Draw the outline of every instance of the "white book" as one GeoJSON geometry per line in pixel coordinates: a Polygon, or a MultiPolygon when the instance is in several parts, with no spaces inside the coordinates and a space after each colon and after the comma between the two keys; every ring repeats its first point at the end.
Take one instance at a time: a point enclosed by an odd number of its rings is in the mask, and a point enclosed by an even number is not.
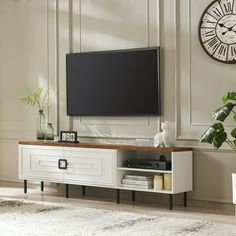
{"type": "Polygon", "coordinates": [[[148,185],[152,185],[153,183],[153,181],[151,180],[138,180],[126,179],[122,179],[122,183],[124,184],[128,184],[141,185],[147,186],[148,185]]]}
{"type": "Polygon", "coordinates": [[[153,178],[153,176],[146,176],[132,175],[126,175],[125,174],[124,179],[139,180],[152,180],[153,178]]]}
{"type": "Polygon", "coordinates": [[[146,185],[138,185],[126,184],[122,184],[122,187],[129,188],[133,189],[131,188],[141,189],[151,189],[154,188],[150,185],[144,186],[146,185]]]}

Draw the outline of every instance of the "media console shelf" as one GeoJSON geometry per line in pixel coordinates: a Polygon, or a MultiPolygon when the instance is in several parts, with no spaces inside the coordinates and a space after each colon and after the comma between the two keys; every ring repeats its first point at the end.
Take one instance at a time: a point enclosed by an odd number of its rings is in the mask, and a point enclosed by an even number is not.
{"type": "Polygon", "coordinates": [[[41,191],[44,191],[44,181],[50,182],[61,183],[65,184],[65,196],[69,198],[69,184],[82,185],[82,194],[85,195],[85,186],[103,187],[116,189],[117,203],[120,203],[120,190],[132,190],[132,200],[135,201],[135,191],[169,194],[169,208],[172,209],[173,203],[173,195],[179,193],[184,193],[184,206],[187,206],[187,192],[192,191],[192,149],[180,147],[160,148],[140,146],[108,144],[68,143],[59,143],[55,141],[19,141],[19,179],[24,179],[24,192],[27,193],[27,180],[41,181],[41,191]],[[126,175],[142,175],[153,176],[160,173],[167,174],[171,174],[171,190],[142,189],[134,187],[125,187],[122,183],[122,178],[126,175]],[[130,168],[125,165],[127,160],[138,159],[159,160],[161,156],[165,156],[166,160],[171,161],[171,170],[160,170],[150,169],[130,168]]]}

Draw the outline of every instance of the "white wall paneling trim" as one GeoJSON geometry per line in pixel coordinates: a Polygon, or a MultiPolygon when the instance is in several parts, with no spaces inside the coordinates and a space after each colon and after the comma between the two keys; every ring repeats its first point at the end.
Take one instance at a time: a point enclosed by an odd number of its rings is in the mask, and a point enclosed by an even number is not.
{"type": "Polygon", "coordinates": [[[146,18],[146,34],[147,40],[146,38],[148,48],[150,45],[150,2],[149,4],[150,0],[146,0],[146,11],[147,9],[146,18]]]}
{"type": "Polygon", "coordinates": [[[184,0],[180,1],[175,1],[176,19],[175,27],[176,31],[175,33],[176,49],[176,97],[177,95],[176,104],[176,113],[177,111],[176,118],[176,140],[187,139],[193,139],[189,136],[185,136],[181,135],[181,130],[183,125],[183,121],[189,125],[190,125],[190,103],[191,105],[190,99],[191,95],[190,94],[191,89],[190,85],[191,69],[191,60],[190,62],[191,54],[190,34],[191,24],[190,18],[191,10],[191,3],[190,5],[191,0],[184,0]],[[182,30],[181,26],[187,30],[188,34],[181,34],[182,30]],[[184,43],[187,52],[184,54],[182,49],[184,43]],[[183,78],[190,78],[185,83],[180,80],[183,78]],[[186,8],[185,11],[181,12],[183,4],[186,8]],[[182,95],[181,91],[185,91],[184,95],[184,100],[181,95],[182,95]]]}
{"type": "MultiPolygon", "coordinates": [[[[211,111],[220,106],[221,106],[220,97],[230,90],[234,83],[233,78],[236,71],[235,67],[214,61],[204,53],[198,40],[198,24],[202,13],[208,4],[208,1],[179,0],[181,1],[175,1],[176,19],[175,27],[177,32],[176,33],[176,76],[176,140],[197,140],[203,131],[212,124],[211,111]]],[[[228,128],[234,127],[233,123],[229,121],[224,125],[228,128]]]]}
{"type": "Polygon", "coordinates": [[[11,1],[3,0],[1,3],[1,21],[3,25],[0,26],[3,39],[1,42],[0,74],[1,78],[1,102],[0,106],[1,110],[0,131],[0,139],[18,139],[24,136],[31,137],[35,137],[35,121],[36,115],[34,110],[28,106],[21,104],[17,101],[18,97],[28,92],[37,86],[38,76],[42,80],[44,85],[48,86],[48,72],[49,68],[48,61],[48,35],[47,31],[48,23],[47,0],[39,1],[19,2],[21,1],[11,1]],[[33,13],[37,10],[37,14],[33,13]]]}
{"type": "MultiPolygon", "coordinates": [[[[73,52],[73,22],[74,24],[73,19],[73,0],[69,0],[69,53],[73,52]]],[[[73,118],[71,117],[69,117],[69,130],[72,131],[73,129],[73,118]]]]}
{"type": "Polygon", "coordinates": [[[58,33],[57,37],[58,43],[58,61],[57,65],[58,75],[58,90],[59,98],[58,103],[59,125],[59,129],[62,130],[69,130],[70,126],[70,119],[67,115],[66,108],[67,110],[66,103],[66,59],[65,55],[69,52],[71,45],[70,36],[71,36],[70,32],[71,16],[70,18],[71,5],[71,1],[57,0],[58,2],[58,11],[57,15],[58,19],[58,33]]]}
{"type": "MultiPolygon", "coordinates": [[[[75,52],[73,53],[80,52],[81,52],[81,1],[83,0],[74,0],[72,1],[71,22],[71,26],[70,28],[72,32],[71,33],[71,48],[70,52],[75,52]]],[[[70,130],[74,130],[74,118],[72,117],[70,117],[70,130]]]]}
{"type": "Polygon", "coordinates": [[[148,10],[147,20],[148,36],[148,46],[152,47],[153,46],[160,46],[160,0],[148,0],[147,6],[148,10]]]}
{"type": "MultiPolygon", "coordinates": [[[[74,126],[74,129],[77,130],[80,137],[103,138],[108,138],[106,139],[113,138],[122,139],[122,138],[126,139],[139,138],[149,138],[153,139],[154,136],[158,129],[159,125],[159,119],[156,117],[148,117],[145,124],[143,116],[140,120],[140,123],[136,123],[139,121],[138,118],[131,118],[130,123],[128,123],[128,119],[125,117],[123,121],[124,123],[122,124],[122,116],[117,121],[115,117],[113,121],[112,118],[103,120],[99,117],[101,124],[98,119],[88,121],[88,120],[84,123],[78,126],[74,126]]],[[[78,125],[78,124],[75,123],[73,124],[78,125]]]]}
{"type": "Polygon", "coordinates": [[[50,100],[49,113],[49,121],[53,123],[54,129],[54,134],[57,135],[59,134],[59,126],[58,101],[59,101],[58,96],[59,96],[58,89],[58,34],[58,0],[47,0],[47,56],[48,72],[47,70],[48,78],[48,84],[50,100]]]}
{"type": "Polygon", "coordinates": [[[160,21],[160,0],[157,0],[157,8],[156,12],[157,16],[156,20],[157,24],[157,47],[158,45],[161,46],[160,43],[160,24],[161,26],[160,21]]]}
{"type": "Polygon", "coordinates": [[[180,121],[180,114],[179,110],[180,100],[179,102],[180,96],[180,92],[178,88],[179,80],[179,69],[178,71],[179,66],[179,62],[178,58],[179,50],[178,44],[179,44],[178,30],[179,22],[179,12],[177,2],[177,0],[175,0],[174,3],[174,10],[175,8],[174,15],[175,20],[174,29],[174,35],[175,53],[175,139],[178,139],[179,135],[178,133],[180,128],[179,119],[180,121]]]}
{"type": "Polygon", "coordinates": [[[73,0],[72,3],[72,17],[71,15],[72,20],[71,25],[72,23],[71,31],[72,29],[72,43],[71,52],[81,52],[81,16],[81,0],[73,0]]]}
{"type": "Polygon", "coordinates": [[[149,117],[143,118],[145,117],[135,117],[135,120],[134,117],[102,117],[104,118],[98,117],[80,117],[80,124],[87,125],[119,125],[140,126],[146,126],[150,125],[150,119],[149,117]]]}
{"type": "MultiPolygon", "coordinates": [[[[73,0],[73,15],[72,19],[73,28],[73,52],[120,49],[142,47],[155,46],[159,45],[159,0],[144,0],[140,1],[130,0],[119,0],[121,1],[109,0],[96,1],[88,0],[73,0]],[[132,9],[132,14],[130,14],[129,9],[132,9]],[[89,42],[92,38],[93,42],[89,42]]],[[[145,138],[143,137],[153,138],[159,127],[159,117],[73,117],[73,129],[78,131],[80,137],[97,137],[118,138],[145,138]]]]}

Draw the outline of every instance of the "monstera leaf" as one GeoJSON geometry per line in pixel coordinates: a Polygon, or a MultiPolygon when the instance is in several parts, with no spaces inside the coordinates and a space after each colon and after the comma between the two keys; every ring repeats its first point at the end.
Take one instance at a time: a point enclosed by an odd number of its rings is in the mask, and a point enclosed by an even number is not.
{"type": "Polygon", "coordinates": [[[215,136],[213,140],[213,145],[216,149],[220,148],[225,141],[226,141],[227,137],[227,133],[224,131],[220,132],[218,132],[215,136]]]}
{"type": "Polygon", "coordinates": [[[227,103],[228,100],[231,100],[236,101],[236,92],[229,92],[224,96],[222,97],[222,101],[224,104],[227,103]]]}
{"type": "Polygon", "coordinates": [[[236,107],[236,102],[229,102],[230,100],[232,101],[236,101],[236,92],[228,92],[224,97],[223,95],[222,99],[224,106],[221,107],[212,112],[212,117],[216,120],[221,121],[221,122],[215,123],[206,130],[202,135],[199,140],[200,142],[212,144],[216,150],[217,149],[220,148],[224,142],[234,151],[236,152],[236,128],[234,128],[230,133],[230,137],[231,135],[232,139],[229,138],[224,128],[224,126],[222,122],[224,122],[227,117],[232,113],[233,115],[234,120],[236,123],[236,112],[234,111],[234,107],[236,107]]]}
{"type": "Polygon", "coordinates": [[[219,108],[212,112],[212,116],[213,118],[222,122],[226,119],[234,107],[235,105],[231,103],[227,103],[227,104],[219,108]]]}
{"type": "Polygon", "coordinates": [[[236,138],[236,128],[235,128],[230,132],[232,133],[230,133],[233,138],[236,138]]]}
{"type": "Polygon", "coordinates": [[[227,137],[227,135],[224,129],[224,127],[222,123],[215,123],[206,130],[200,138],[200,142],[209,143],[209,144],[213,144],[213,146],[217,149],[226,141],[227,137]]]}

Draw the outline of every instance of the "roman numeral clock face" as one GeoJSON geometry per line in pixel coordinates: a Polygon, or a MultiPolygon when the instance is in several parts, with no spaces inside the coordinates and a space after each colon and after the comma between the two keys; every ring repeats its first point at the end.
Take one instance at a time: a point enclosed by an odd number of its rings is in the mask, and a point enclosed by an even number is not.
{"type": "Polygon", "coordinates": [[[206,53],[216,60],[222,62],[232,64],[236,64],[236,0],[215,0],[206,8],[202,15],[199,25],[199,38],[202,46],[206,53]]]}

